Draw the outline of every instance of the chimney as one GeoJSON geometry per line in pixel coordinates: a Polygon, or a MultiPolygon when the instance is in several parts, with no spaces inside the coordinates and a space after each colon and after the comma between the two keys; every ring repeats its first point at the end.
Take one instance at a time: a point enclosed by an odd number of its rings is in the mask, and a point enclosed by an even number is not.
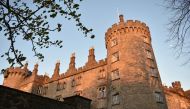
{"type": "Polygon", "coordinates": [[[38,64],[37,62],[34,66],[34,68],[32,74],[33,75],[37,75],[38,69],[38,64]]]}
{"type": "Polygon", "coordinates": [[[119,19],[120,21],[118,22],[124,22],[124,16],[123,15],[119,15],[119,19]]]}
{"type": "Polygon", "coordinates": [[[69,69],[76,69],[75,66],[75,53],[72,53],[71,58],[70,56],[70,60],[69,69]]]}
{"type": "Polygon", "coordinates": [[[27,66],[28,68],[28,62],[26,62],[23,69],[26,70],[28,70],[27,66]]]}
{"type": "Polygon", "coordinates": [[[93,65],[97,63],[95,59],[94,48],[92,46],[89,50],[88,61],[86,64],[88,66],[89,66],[93,65]]]}
{"type": "Polygon", "coordinates": [[[88,62],[92,62],[97,61],[95,59],[94,48],[92,47],[89,49],[88,62]]]}
{"type": "Polygon", "coordinates": [[[54,80],[58,78],[59,78],[60,74],[59,76],[60,67],[59,69],[60,65],[60,61],[58,61],[55,66],[54,72],[52,76],[53,81],[54,80]]]}

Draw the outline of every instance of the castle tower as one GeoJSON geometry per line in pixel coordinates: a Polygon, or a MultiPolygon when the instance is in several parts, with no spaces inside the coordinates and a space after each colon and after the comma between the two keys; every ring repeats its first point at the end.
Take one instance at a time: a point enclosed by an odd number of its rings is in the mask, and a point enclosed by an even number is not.
{"type": "Polygon", "coordinates": [[[108,109],[164,109],[168,109],[166,104],[164,95],[161,86],[161,81],[157,67],[151,43],[151,39],[150,32],[148,26],[144,23],[139,22],[141,21],[135,21],[129,20],[125,22],[122,14],[119,17],[120,20],[118,24],[111,25],[113,26],[107,30],[105,39],[106,43],[107,53],[107,60],[108,80],[108,84],[107,86],[109,91],[108,94],[108,109]]]}
{"type": "Polygon", "coordinates": [[[3,84],[5,86],[9,86],[7,87],[18,89],[20,85],[27,75],[31,75],[29,73],[28,67],[27,69],[28,64],[27,62],[24,66],[24,68],[22,69],[18,67],[15,68],[11,67],[7,69],[6,70],[6,71],[4,75],[4,79],[3,84]]]}

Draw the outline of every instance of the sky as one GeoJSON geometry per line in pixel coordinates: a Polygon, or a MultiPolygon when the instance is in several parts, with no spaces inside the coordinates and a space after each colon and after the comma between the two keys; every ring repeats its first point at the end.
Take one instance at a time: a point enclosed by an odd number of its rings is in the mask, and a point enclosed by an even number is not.
{"type": "MultiPolygon", "coordinates": [[[[73,52],[75,52],[76,60],[76,68],[83,66],[87,61],[89,48],[94,47],[95,49],[96,60],[104,59],[106,57],[105,38],[105,33],[109,27],[118,22],[118,14],[123,14],[126,20],[139,20],[146,23],[149,27],[151,34],[152,40],[152,44],[154,52],[163,84],[170,86],[172,82],[177,81],[181,81],[182,86],[184,90],[190,89],[189,79],[190,75],[190,64],[184,65],[183,64],[186,58],[182,57],[178,59],[174,49],[173,50],[170,43],[166,42],[169,34],[167,25],[169,21],[170,14],[163,6],[164,1],[160,0],[84,0],[80,5],[80,9],[79,11],[82,15],[81,20],[86,26],[93,29],[93,33],[96,37],[93,39],[84,36],[81,31],[78,31],[73,20],[69,21],[62,18],[58,18],[53,20],[49,23],[53,24],[56,22],[63,22],[63,27],[61,32],[55,32],[51,33],[51,39],[59,39],[63,40],[63,47],[59,48],[53,47],[46,49],[39,50],[44,54],[45,58],[44,62],[41,62],[34,57],[34,54],[31,50],[31,45],[19,39],[16,44],[16,47],[22,50],[24,54],[28,57],[27,60],[29,64],[29,69],[33,71],[34,64],[37,63],[39,64],[39,69],[38,74],[45,74],[45,72],[51,76],[55,67],[55,63],[60,59],[60,72],[64,73],[68,68],[70,57],[73,52]]],[[[2,32],[0,32],[0,55],[7,50],[9,44],[3,36],[2,32]]],[[[9,67],[9,65],[5,58],[0,58],[0,69],[9,67]]],[[[0,84],[4,83],[3,82],[3,75],[0,75],[0,84]]]]}

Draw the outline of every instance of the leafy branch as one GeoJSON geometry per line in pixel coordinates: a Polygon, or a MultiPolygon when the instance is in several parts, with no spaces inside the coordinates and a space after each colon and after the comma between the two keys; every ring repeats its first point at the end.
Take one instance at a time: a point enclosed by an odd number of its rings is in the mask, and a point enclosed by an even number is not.
{"type": "Polygon", "coordinates": [[[0,3],[0,32],[3,32],[5,37],[10,43],[9,49],[0,57],[6,57],[6,59],[12,67],[16,64],[14,63],[20,64],[18,65],[23,66],[23,62],[27,59],[26,58],[23,53],[19,49],[15,47],[15,42],[17,41],[17,37],[22,37],[23,40],[31,43],[32,47],[31,48],[33,52],[35,57],[36,57],[43,62],[44,58],[43,54],[38,51],[38,48],[48,48],[51,46],[56,46],[61,48],[62,46],[62,40],[51,40],[49,34],[51,31],[55,31],[60,32],[62,28],[62,24],[60,23],[56,24],[56,27],[52,28],[48,21],[50,19],[54,19],[59,16],[61,16],[69,20],[73,19],[76,23],[76,25],[80,31],[84,33],[85,37],[89,36],[94,39],[94,35],[91,34],[92,30],[93,29],[89,29],[85,26],[83,24],[80,20],[80,18],[81,14],[76,12],[79,8],[79,4],[82,0],[77,1],[71,0],[35,0],[31,1],[21,0],[1,0],[0,3]]]}

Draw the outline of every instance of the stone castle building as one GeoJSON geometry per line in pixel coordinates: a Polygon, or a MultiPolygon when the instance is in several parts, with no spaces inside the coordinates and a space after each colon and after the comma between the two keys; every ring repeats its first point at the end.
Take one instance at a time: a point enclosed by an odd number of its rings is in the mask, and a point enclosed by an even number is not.
{"type": "MultiPolygon", "coordinates": [[[[97,62],[95,58],[94,47],[89,50],[88,60],[85,65],[79,68],[75,68],[75,55],[73,54],[70,58],[70,62],[68,70],[64,73],[60,73],[59,67],[61,62],[57,62],[52,77],[48,77],[47,75],[38,75],[38,64],[35,65],[33,71],[31,71],[27,68],[27,64],[22,68],[8,68],[4,76],[4,80],[3,85],[13,88],[51,98],[62,101],[64,101],[63,98],[75,95],[79,95],[88,98],[92,100],[91,105],[91,109],[169,109],[188,109],[188,106],[190,106],[189,99],[185,94],[183,96],[179,95],[179,98],[184,97],[183,101],[187,104],[186,108],[174,108],[170,106],[173,102],[172,100],[173,95],[178,96],[178,92],[177,94],[170,91],[177,87],[168,88],[162,86],[161,80],[157,66],[156,61],[151,43],[151,37],[149,29],[147,25],[139,21],[135,21],[131,20],[125,21],[122,14],[119,17],[120,21],[108,29],[105,35],[105,43],[107,51],[107,58],[98,61],[97,62]]],[[[185,93],[183,90],[178,87],[178,89],[185,93]]],[[[189,93],[186,95],[190,95],[189,93]]]]}

